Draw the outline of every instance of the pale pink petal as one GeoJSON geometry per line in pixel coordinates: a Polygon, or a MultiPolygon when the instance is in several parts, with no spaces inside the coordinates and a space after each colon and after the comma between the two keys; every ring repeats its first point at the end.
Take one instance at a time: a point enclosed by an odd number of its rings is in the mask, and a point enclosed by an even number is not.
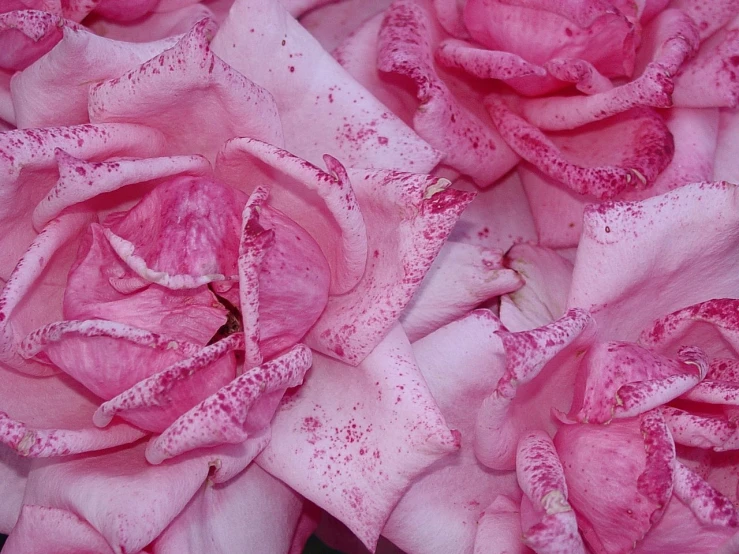
{"type": "Polygon", "coordinates": [[[390,168],[419,172],[429,171],[438,161],[438,154],[388,111],[340,67],[312,36],[287,14],[278,2],[265,3],[260,0],[237,0],[213,41],[213,50],[237,70],[272,93],[277,104],[285,136],[286,149],[315,164],[326,152],[338,158],[349,167],[390,168]]]}
{"type": "Polygon", "coordinates": [[[7,177],[0,192],[0,275],[4,279],[38,233],[32,226],[31,214],[35,207],[46,195],[58,178],[56,155],[56,150],[60,149],[72,156],[95,161],[112,157],[156,155],[162,144],[161,135],[155,131],[139,125],[83,125],[70,127],[18,130],[0,134],[0,166],[7,177]]]}
{"type": "Polygon", "coordinates": [[[132,442],[143,437],[144,433],[122,422],[114,422],[108,429],[102,430],[92,427],[92,416],[99,401],[81,386],[66,375],[43,378],[29,377],[3,367],[2,372],[3,385],[0,397],[0,413],[2,421],[0,425],[0,441],[23,456],[42,457],[65,455],[107,448],[132,442]]]}
{"type": "Polygon", "coordinates": [[[608,203],[586,210],[583,235],[579,246],[568,303],[589,310],[599,323],[599,335],[614,340],[633,340],[656,317],[710,298],[739,297],[739,275],[725,263],[737,255],[739,228],[736,186],[724,183],[699,183],[685,186],[669,193],[636,203],[608,203]],[[710,279],[706,279],[706,267],[712,268],[710,279]],[[707,250],[705,244],[713,245],[707,250]]]}
{"type": "Polygon", "coordinates": [[[722,109],[720,112],[719,129],[716,148],[712,179],[717,180],[725,180],[731,182],[739,182],[739,158],[735,155],[737,142],[739,135],[739,111],[732,109],[722,109]]]}
{"type": "Polygon", "coordinates": [[[260,366],[250,369],[177,419],[174,423],[148,445],[145,458],[152,464],[158,464],[167,459],[195,449],[227,443],[243,442],[252,436],[257,436],[266,429],[286,389],[300,385],[311,364],[311,351],[303,345],[298,345],[287,353],[260,366]]]}
{"type": "Polygon", "coordinates": [[[523,286],[517,290],[501,297],[500,314],[501,321],[508,330],[515,332],[537,328],[549,324],[564,314],[572,274],[573,264],[552,250],[527,244],[513,246],[507,254],[506,266],[518,273],[524,281],[523,286]]]}
{"type": "Polygon", "coordinates": [[[519,510],[520,502],[516,503],[504,496],[499,496],[488,506],[480,517],[475,541],[474,554],[526,554],[531,551],[523,542],[521,538],[523,535],[519,510]]]}
{"type": "Polygon", "coordinates": [[[472,200],[473,194],[448,188],[449,182],[442,179],[436,180],[428,176],[385,171],[373,172],[353,171],[350,175],[359,205],[367,225],[368,255],[367,267],[361,280],[352,291],[344,295],[330,297],[325,311],[308,335],[307,342],[311,347],[355,365],[365,357],[389,330],[412,298],[464,207],[472,200]]]}
{"type": "Polygon", "coordinates": [[[155,539],[186,505],[205,482],[209,472],[209,457],[204,455],[158,466],[149,465],[144,458],[144,444],[140,443],[134,446],[60,461],[47,461],[34,467],[30,474],[25,499],[27,503],[67,509],[86,521],[103,536],[115,552],[138,552],[155,539]]]}
{"type": "Polygon", "coordinates": [[[689,391],[682,396],[682,398],[698,402],[702,402],[721,405],[739,405],[739,384],[722,381],[704,380],[696,385],[689,391]]]}
{"type": "Polygon", "coordinates": [[[54,372],[48,367],[33,361],[27,361],[19,351],[20,342],[26,334],[37,327],[62,318],[62,301],[67,271],[73,259],[76,248],[75,239],[92,217],[87,213],[63,215],[49,223],[33,241],[8,278],[0,294],[0,361],[21,372],[37,375],[47,375],[54,372]]]}
{"type": "Polygon", "coordinates": [[[301,511],[302,503],[299,496],[285,485],[265,472],[255,463],[238,476],[223,484],[206,484],[193,498],[187,506],[156,540],[152,549],[152,554],[182,554],[186,552],[199,552],[213,554],[237,554],[246,551],[269,553],[287,552],[301,511]]]}
{"type": "Polygon", "coordinates": [[[99,406],[93,417],[94,424],[101,427],[107,426],[116,414],[142,428],[158,432],[162,432],[180,416],[233,379],[236,373],[235,363],[217,363],[236,349],[243,348],[243,335],[237,333],[199,350],[190,356],[148,377],[137,382],[131,387],[99,406]]]}
{"type": "Polygon", "coordinates": [[[0,510],[0,533],[8,534],[15,526],[21,511],[27,478],[30,467],[30,460],[23,458],[8,448],[0,447],[0,494],[3,500],[0,510]]]}
{"type": "Polygon", "coordinates": [[[579,310],[571,310],[558,320],[544,327],[517,333],[497,332],[503,341],[506,354],[506,370],[498,382],[494,391],[485,399],[478,413],[475,440],[475,452],[481,462],[494,469],[513,469],[516,449],[521,436],[531,429],[545,429],[553,433],[556,427],[550,416],[551,410],[569,406],[578,358],[575,347],[588,339],[591,320],[587,313],[579,310]]]}
{"type": "Polygon", "coordinates": [[[85,21],[85,25],[97,34],[110,39],[136,43],[155,41],[177,36],[186,33],[199,21],[205,18],[215,18],[214,11],[208,7],[198,2],[175,10],[161,13],[152,12],[133,22],[115,21],[93,16],[85,21]]]}
{"type": "Polygon", "coordinates": [[[259,141],[245,138],[238,138],[229,141],[220,152],[216,166],[218,176],[232,186],[251,193],[257,185],[269,187],[270,205],[286,214],[309,233],[320,246],[331,268],[331,293],[336,294],[346,293],[354,287],[364,273],[368,253],[367,235],[362,206],[358,206],[354,188],[358,184],[351,182],[342,165],[333,158],[326,157],[327,172],[281,149],[259,141]],[[253,176],[246,183],[243,177],[244,173],[253,176]]]}
{"type": "Polygon", "coordinates": [[[63,27],[63,39],[48,53],[13,78],[11,88],[17,128],[44,127],[88,123],[88,92],[91,86],[100,81],[118,76],[148,60],[173,45],[174,39],[137,45],[113,41],[96,35],[82,29],[63,27]]]}
{"type": "Polygon", "coordinates": [[[326,51],[333,52],[338,46],[357,33],[366,22],[382,12],[389,6],[392,0],[378,0],[371,2],[364,0],[340,0],[342,1],[328,3],[320,8],[312,10],[300,18],[300,22],[320,43],[326,51]]]}
{"type": "Polygon", "coordinates": [[[289,14],[297,19],[306,13],[331,3],[336,2],[336,0],[279,0],[289,14]]]}
{"type": "Polygon", "coordinates": [[[534,431],[522,436],[517,448],[516,469],[519,485],[533,505],[539,521],[524,531],[524,542],[540,554],[585,554],[585,548],[577,528],[575,514],[567,501],[568,495],[564,472],[551,438],[544,431],[534,431]]]}
{"type": "Polygon", "coordinates": [[[330,270],[319,246],[307,232],[284,214],[266,204],[266,192],[259,187],[249,199],[243,213],[242,238],[239,250],[240,304],[244,321],[245,334],[247,343],[257,343],[262,353],[255,357],[249,356],[251,347],[247,347],[247,362],[261,363],[261,356],[267,359],[297,344],[314,324],[324,310],[329,296],[330,270]]]}
{"type": "Polygon", "coordinates": [[[454,181],[455,188],[476,192],[476,197],[463,212],[448,240],[507,251],[515,244],[529,241],[534,242],[537,238],[535,226],[527,196],[523,189],[518,173],[514,171],[502,178],[492,187],[482,190],[461,179],[454,181]]]}
{"type": "Polygon", "coordinates": [[[200,154],[213,161],[223,142],[235,136],[249,136],[278,144],[282,143],[282,132],[276,106],[270,93],[259,87],[226,64],[211,51],[209,40],[214,30],[214,22],[203,19],[173,47],[140,66],[114,79],[96,85],[90,89],[89,113],[92,122],[138,122],[160,130],[167,138],[169,154],[200,154]],[[211,106],[208,110],[201,109],[204,104],[211,106]]]}
{"type": "Polygon", "coordinates": [[[653,183],[658,174],[668,165],[674,152],[673,139],[661,117],[654,112],[646,109],[637,109],[573,131],[547,135],[508,108],[502,100],[492,96],[487,98],[486,104],[499,131],[516,152],[547,175],[563,183],[577,193],[590,195],[602,200],[611,198],[629,188],[645,188],[653,183]]]}
{"type": "MultiPolygon", "coordinates": [[[[670,353],[674,352],[683,344],[694,344],[702,348],[713,358],[735,358],[739,350],[739,300],[731,298],[716,298],[674,312],[658,319],[642,332],[638,339],[640,343],[653,350],[670,353]]],[[[735,360],[726,360],[727,363],[715,367],[712,359],[711,378],[737,382],[735,360]]]]}
{"type": "Polygon", "coordinates": [[[42,11],[29,10],[13,11],[0,14],[0,40],[3,45],[3,49],[0,53],[0,68],[16,71],[24,69],[53,48],[62,37],[63,20],[56,15],[42,11]]]}
{"type": "Polygon", "coordinates": [[[459,103],[435,69],[432,54],[440,32],[427,8],[412,0],[397,0],[385,13],[378,40],[378,53],[377,64],[380,71],[408,78],[415,84],[417,97],[420,103],[413,120],[415,130],[433,146],[445,154],[444,163],[471,177],[479,184],[485,186],[490,184],[514,166],[518,158],[508,147],[494,128],[459,103]]]}
{"type": "Polygon", "coordinates": [[[694,53],[698,46],[697,30],[693,21],[682,12],[675,10],[665,10],[651,26],[657,27],[649,31],[650,38],[657,44],[655,56],[639,77],[623,85],[592,95],[552,96],[522,100],[520,109],[523,116],[534,126],[547,130],[561,130],[572,129],[588,123],[605,119],[639,106],[648,106],[662,108],[670,107],[674,84],[673,77],[686,59],[694,53]]]}
{"type": "Polygon", "coordinates": [[[579,527],[587,543],[597,552],[617,552],[628,551],[648,533],[654,521],[658,520],[672,494],[672,468],[674,464],[674,446],[664,422],[654,411],[641,417],[615,421],[607,426],[580,424],[562,426],[553,440],[567,480],[570,503],[577,513],[579,527]]]}
{"type": "Polygon", "coordinates": [[[449,431],[416,366],[410,345],[400,327],[396,326],[356,370],[318,354],[314,355],[313,367],[302,387],[284,399],[272,424],[272,440],[256,461],[267,471],[345,523],[372,550],[387,517],[413,479],[441,457],[459,448],[459,435],[449,431]]]}
{"type": "Polygon", "coordinates": [[[719,107],[735,108],[739,102],[739,86],[737,82],[739,73],[739,28],[720,31],[702,44],[697,56],[683,67],[675,79],[675,89],[673,95],[673,102],[676,107],[692,107],[696,108],[719,107]]]}
{"type": "Polygon", "coordinates": [[[547,71],[538,65],[529,63],[519,56],[510,52],[489,50],[480,47],[473,44],[455,39],[448,39],[441,42],[436,52],[436,59],[444,66],[450,68],[461,69],[471,75],[480,79],[491,79],[506,80],[517,77],[532,75],[545,76],[547,71]]]}
{"type": "Polygon", "coordinates": [[[613,418],[631,417],[673,400],[688,391],[705,377],[708,367],[705,354],[698,348],[682,347],[676,359],[659,355],[632,343],[607,342],[598,344],[591,348],[581,370],[583,380],[577,392],[577,399],[572,406],[572,412],[577,421],[596,423],[608,423],[613,418]]]}
{"type": "MultiPolygon", "coordinates": [[[[408,554],[422,554],[428,552],[453,552],[471,554],[478,534],[478,521],[488,506],[502,493],[518,500],[519,494],[514,472],[490,472],[475,459],[473,444],[476,412],[486,396],[493,391],[497,380],[504,370],[502,342],[494,333],[501,327],[496,318],[488,310],[475,310],[465,317],[447,325],[414,343],[413,348],[421,372],[448,425],[461,433],[461,449],[439,461],[412,485],[394,509],[383,530],[383,535],[408,554]]],[[[520,533],[513,537],[519,543],[520,533]]]]}
{"type": "Polygon", "coordinates": [[[10,554],[35,554],[41,552],[45,552],[57,554],[114,554],[113,550],[101,534],[88,524],[73,513],[68,510],[30,504],[26,504],[23,508],[18,523],[9,536],[3,547],[3,552],[10,554]]]}
{"type": "Polygon", "coordinates": [[[486,300],[512,291],[520,287],[523,282],[516,272],[504,266],[501,252],[455,242],[446,242],[426,275],[419,288],[399,319],[410,340],[415,341],[444,325],[462,316],[486,300]]]}

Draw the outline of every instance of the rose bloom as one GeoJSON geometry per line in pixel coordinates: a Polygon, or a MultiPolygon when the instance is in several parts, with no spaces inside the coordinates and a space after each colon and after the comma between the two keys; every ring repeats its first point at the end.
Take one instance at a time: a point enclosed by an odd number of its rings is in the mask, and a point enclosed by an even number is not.
{"type": "Polygon", "coordinates": [[[4,552],[300,552],[313,531],[344,552],[426,553],[739,552],[735,407],[737,395],[737,281],[733,267],[739,236],[734,184],[692,181],[738,180],[733,150],[735,11],[733,4],[498,1],[222,1],[23,2],[3,6],[0,16],[0,158],[5,168],[0,178],[0,353],[1,531],[10,533],[4,552]]]}

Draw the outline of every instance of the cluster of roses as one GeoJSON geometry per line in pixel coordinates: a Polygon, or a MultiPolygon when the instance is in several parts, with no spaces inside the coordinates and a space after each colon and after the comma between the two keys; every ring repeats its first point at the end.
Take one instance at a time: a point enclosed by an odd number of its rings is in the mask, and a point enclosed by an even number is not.
{"type": "Polygon", "coordinates": [[[739,553],[739,200],[735,183],[739,181],[739,4],[734,0],[205,0],[9,0],[0,15],[0,531],[9,534],[4,553],[300,553],[313,532],[346,553],[467,554],[739,553]]]}

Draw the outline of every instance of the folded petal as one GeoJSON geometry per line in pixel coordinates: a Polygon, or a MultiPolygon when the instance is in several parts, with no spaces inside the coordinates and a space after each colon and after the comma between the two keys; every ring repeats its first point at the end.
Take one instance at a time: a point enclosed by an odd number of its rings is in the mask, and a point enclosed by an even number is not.
{"type": "Polygon", "coordinates": [[[310,332],[306,341],[312,348],[356,365],[368,354],[396,322],[416,291],[463,209],[473,198],[473,194],[448,188],[449,182],[443,179],[436,180],[428,176],[385,171],[369,172],[356,170],[349,174],[367,227],[368,251],[367,266],[361,281],[347,294],[330,297],[326,309],[310,332]]]}
{"type": "Polygon", "coordinates": [[[499,131],[514,150],[544,173],[566,185],[576,193],[590,195],[602,200],[611,198],[629,188],[647,188],[671,160],[674,150],[673,140],[663,120],[654,112],[644,109],[635,110],[571,132],[547,135],[510,110],[501,100],[491,96],[485,102],[499,131]]]}
{"type": "Polygon", "coordinates": [[[735,185],[723,183],[700,183],[682,187],[664,195],[633,203],[620,202],[603,204],[586,210],[583,235],[578,250],[568,304],[588,309],[599,322],[599,335],[613,340],[632,340],[657,317],[711,298],[739,297],[739,284],[736,273],[724,264],[736,255],[739,223],[735,185]],[[707,280],[705,270],[712,267],[711,278],[707,280]]]}
{"type": "Polygon", "coordinates": [[[416,366],[410,346],[401,328],[397,326],[356,369],[318,354],[314,355],[313,367],[302,387],[285,399],[279,409],[272,424],[272,440],[256,461],[260,466],[301,494],[345,523],[372,550],[390,512],[414,478],[441,457],[459,448],[458,434],[449,431],[416,366]]]}
{"type": "MultiPolygon", "coordinates": [[[[487,186],[496,180],[514,166],[518,159],[492,127],[466,107],[461,105],[438,74],[434,65],[432,54],[438,39],[439,31],[429,10],[420,3],[413,0],[396,0],[386,12],[378,39],[378,53],[377,64],[380,71],[408,78],[415,84],[417,97],[420,102],[413,119],[414,127],[418,133],[434,147],[445,154],[444,163],[471,177],[480,185],[487,186]]],[[[467,95],[474,94],[467,90],[467,95]]]]}
{"type": "Polygon", "coordinates": [[[98,36],[83,29],[64,26],[62,40],[48,53],[13,78],[11,88],[16,117],[17,128],[45,127],[88,123],[88,92],[91,86],[100,81],[116,77],[152,58],[173,45],[174,40],[170,39],[138,45],[114,41],[98,36]]]}
{"type": "Polygon", "coordinates": [[[517,272],[524,281],[523,286],[517,290],[509,293],[501,298],[500,313],[501,321],[508,330],[515,332],[533,329],[547,325],[563,315],[572,274],[573,264],[552,250],[527,244],[514,245],[507,254],[507,267],[517,272]]]}
{"type": "Polygon", "coordinates": [[[0,449],[0,492],[4,501],[0,507],[0,533],[8,534],[16,526],[21,510],[27,477],[30,467],[30,460],[22,458],[10,449],[3,446],[0,449]]]}
{"type": "Polygon", "coordinates": [[[574,378],[579,356],[575,351],[576,341],[583,334],[582,342],[587,340],[591,318],[583,311],[571,310],[558,320],[544,327],[517,333],[498,332],[503,342],[506,354],[506,370],[499,380],[494,391],[485,399],[478,413],[475,441],[475,452],[481,462],[494,469],[514,469],[516,447],[522,435],[533,429],[544,429],[553,433],[555,426],[550,414],[551,410],[569,406],[574,378]]]}
{"type": "Polygon", "coordinates": [[[23,508],[18,523],[10,534],[3,547],[3,551],[12,554],[33,554],[39,552],[52,552],[56,554],[113,554],[113,550],[102,535],[86,522],[68,510],[30,504],[26,504],[23,508]]]}
{"type": "Polygon", "coordinates": [[[0,68],[16,71],[24,69],[53,48],[62,38],[63,20],[56,15],[44,11],[30,10],[18,10],[0,14],[0,39],[5,47],[0,55],[0,68]]]}
{"type": "Polygon", "coordinates": [[[257,140],[237,138],[229,141],[220,152],[216,166],[218,176],[232,186],[251,193],[257,185],[270,185],[270,205],[286,214],[308,232],[319,245],[331,268],[331,293],[338,294],[347,292],[355,286],[363,274],[367,260],[367,232],[362,210],[358,205],[353,185],[341,164],[332,158],[326,157],[327,172],[284,150],[257,140]],[[250,174],[253,178],[245,182],[243,174],[250,174]]]}
{"type": "Polygon", "coordinates": [[[186,552],[206,552],[216,554],[240,554],[245,549],[252,549],[256,552],[288,552],[302,506],[301,498],[282,482],[270,476],[256,464],[252,464],[238,476],[223,484],[207,484],[198,491],[186,507],[155,541],[152,550],[152,554],[178,554],[186,552]]]}
{"type": "Polygon", "coordinates": [[[282,143],[282,132],[276,106],[271,95],[226,64],[211,51],[209,40],[213,32],[214,23],[209,20],[202,20],[174,46],[158,56],[114,79],[102,82],[90,89],[89,113],[92,122],[131,122],[142,123],[161,131],[167,139],[169,154],[200,154],[213,161],[219,148],[226,140],[235,136],[249,136],[277,144],[282,143]],[[207,111],[202,109],[203,105],[212,106],[207,111]],[[173,103],[173,98],[182,99],[173,103]]]}
{"type": "Polygon", "coordinates": [[[318,163],[322,155],[327,153],[340,159],[349,167],[391,168],[419,172],[429,171],[438,161],[438,154],[351,78],[305,29],[289,16],[279,2],[264,3],[258,0],[237,0],[213,41],[214,52],[248,78],[267,89],[274,95],[284,132],[286,149],[313,163],[318,163]]]}
{"type": "Polygon", "coordinates": [[[286,390],[301,384],[304,376],[311,364],[311,351],[303,345],[298,345],[284,355],[245,372],[181,416],[147,446],[146,457],[151,464],[159,464],[163,461],[194,449],[228,443],[240,443],[253,436],[257,438],[268,427],[277,406],[286,390]]]}
{"type": "MultiPolygon", "coordinates": [[[[413,349],[422,374],[448,425],[461,433],[461,449],[438,461],[413,483],[392,512],[383,530],[383,535],[408,554],[422,554],[426,552],[456,552],[462,554],[472,554],[480,533],[479,519],[490,511],[489,507],[500,494],[517,500],[519,495],[514,472],[491,472],[476,460],[474,450],[475,414],[485,397],[493,391],[497,380],[504,370],[502,343],[495,333],[501,325],[488,310],[477,310],[464,317],[439,329],[413,344],[413,349]]],[[[520,532],[512,536],[516,543],[520,542],[520,532]]]]}
{"type": "Polygon", "coordinates": [[[512,291],[521,286],[521,280],[515,271],[504,267],[501,252],[461,243],[447,242],[442,248],[414,296],[400,317],[400,321],[410,340],[414,341],[450,322],[462,316],[486,300],[512,291]]]}

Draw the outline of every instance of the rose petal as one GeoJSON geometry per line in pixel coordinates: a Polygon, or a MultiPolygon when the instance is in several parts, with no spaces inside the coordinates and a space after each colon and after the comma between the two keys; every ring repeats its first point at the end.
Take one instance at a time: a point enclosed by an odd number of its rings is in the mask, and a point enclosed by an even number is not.
{"type": "Polygon", "coordinates": [[[110,554],[114,552],[103,536],[86,522],[67,510],[27,504],[23,508],[18,523],[13,529],[3,547],[3,551],[12,554],[32,554],[38,552],[53,552],[57,554],[110,554]]]}
{"type": "Polygon", "coordinates": [[[369,252],[367,266],[361,281],[348,294],[330,297],[326,309],[308,335],[307,342],[312,348],[356,365],[368,354],[388,331],[410,301],[463,209],[473,198],[472,194],[448,188],[447,180],[435,180],[427,176],[384,171],[373,172],[353,171],[350,178],[366,223],[369,252]]]}
{"type": "Polygon", "coordinates": [[[0,40],[4,46],[3,50],[0,54],[0,68],[16,71],[24,69],[53,48],[62,38],[62,32],[63,20],[55,15],[44,11],[30,10],[12,11],[0,14],[0,40]]]}
{"type": "Polygon", "coordinates": [[[707,417],[698,415],[682,410],[666,406],[662,410],[663,416],[672,436],[677,444],[702,448],[712,448],[719,449],[727,443],[731,438],[737,434],[737,427],[735,423],[719,417],[707,417]]]}
{"type": "Polygon", "coordinates": [[[516,152],[547,175],[565,184],[576,193],[592,195],[601,200],[611,198],[630,187],[646,188],[669,163],[674,152],[674,143],[668,129],[661,118],[654,112],[644,109],[637,109],[572,132],[548,136],[511,111],[501,100],[491,96],[486,100],[486,104],[499,131],[516,152]],[[619,138],[621,150],[614,146],[614,135],[619,138]]]}
{"type": "Polygon", "coordinates": [[[153,551],[157,554],[178,554],[186,552],[198,552],[225,553],[244,547],[257,549],[261,552],[287,552],[301,511],[302,503],[299,496],[285,485],[262,470],[255,463],[238,476],[223,484],[215,485],[208,483],[197,492],[191,501],[155,541],[153,551]]]}
{"type": "Polygon", "coordinates": [[[304,496],[341,520],[359,537],[368,548],[373,549],[386,518],[412,480],[438,459],[459,447],[458,435],[448,430],[415,364],[410,346],[401,328],[397,325],[356,370],[329,358],[316,354],[311,372],[303,386],[283,401],[272,424],[272,441],[257,459],[260,466],[304,496]]]}
{"type": "Polygon", "coordinates": [[[578,337],[582,335],[581,342],[588,339],[591,319],[587,313],[580,311],[569,311],[560,319],[545,327],[518,333],[498,332],[506,350],[506,370],[499,380],[495,390],[483,403],[478,413],[475,441],[475,451],[478,458],[483,464],[494,469],[513,469],[517,444],[524,433],[532,429],[546,429],[553,432],[555,427],[550,415],[551,409],[569,406],[578,354],[574,350],[578,337]],[[558,362],[547,364],[560,354],[558,362]]]}
{"type": "Polygon", "coordinates": [[[460,105],[442,79],[438,76],[431,56],[439,31],[428,9],[413,0],[396,0],[386,12],[378,39],[378,67],[381,72],[396,74],[410,79],[415,83],[417,97],[421,104],[414,115],[414,129],[433,146],[445,154],[444,162],[472,178],[480,185],[489,185],[514,166],[518,158],[507,146],[495,130],[466,108],[460,105]]]}
{"type": "Polygon", "coordinates": [[[422,282],[420,287],[400,317],[400,321],[410,340],[415,341],[444,325],[462,316],[484,301],[519,288],[522,283],[516,272],[505,268],[499,251],[485,249],[461,243],[446,242],[422,282]]]}
{"type": "Polygon", "coordinates": [[[147,447],[146,457],[150,464],[158,464],[167,459],[194,449],[226,443],[240,443],[253,436],[258,439],[258,435],[268,426],[274,412],[286,389],[301,384],[305,373],[311,365],[311,351],[303,345],[298,345],[286,354],[244,373],[180,417],[147,447]]]}
{"type": "Polygon", "coordinates": [[[538,65],[529,63],[523,58],[511,52],[489,50],[477,47],[470,43],[454,39],[448,39],[441,42],[436,52],[436,58],[444,67],[460,69],[479,79],[493,79],[506,80],[511,78],[531,75],[546,76],[546,70],[538,65]]]}
{"type": "Polygon", "coordinates": [[[700,33],[701,41],[709,37],[719,29],[736,17],[736,6],[733,0],[674,0],[670,5],[683,11],[694,20],[700,33]]]}
{"type": "Polygon", "coordinates": [[[273,93],[276,101],[285,135],[286,150],[316,164],[326,152],[338,158],[350,167],[394,168],[419,172],[429,171],[438,161],[438,154],[389,112],[343,70],[300,25],[289,16],[279,2],[265,3],[258,0],[237,0],[213,41],[213,50],[237,70],[273,93]],[[320,73],[321,79],[311,78],[320,73]],[[308,127],[312,133],[304,132],[308,127]]]}
{"type": "Polygon", "coordinates": [[[40,457],[59,456],[108,448],[132,442],[144,436],[143,432],[122,422],[116,422],[106,430],[95,429],[91,424],[92,415],[99,401],[81,386],[65,375],[42,378],[29,377],[1,367],[3,385],[0,396],[0,410],[1,420],[0,441],[24,456],[40,457]]]}
{"type": "Polygon", "coordinates": [[[364,272],[367,258],[367,233],[362,211],[358,205],[353,186],[343,166],[332,158],[326,158],[328,173],[286,151],[256,140],[239,138],[229,141],[219,154],[216,169],[218,176],[226,182],[248,193],[252,192],[255,185],[262,183],[271,183],[270,194],[270,205],[287,214],[318,242],[331,268],[331,293],[338,294],[348,292],[356,285],[364,272]],[[244,182],[243,175],[248,173],[254,177],[249,182],[244,182]]]}
{"type": "Polygon", "coordinates": [[[308,30],[320,43],[326,51],[334,53],[337,47],[358,33],[365,23],[385,10],[392,0],[380,0],[373,2],[367,2],[363,0],[344,0],[340,2],[330,2],[318,9],[312,10],[300,18],[300,24],[308,30]]]}
{"type": "Polygon", "coordinates": [[[269,93],[235,71],[212,52],[208,43],[214,27],[213,21],[202,20],[173,47],[140,66],[114,79],[95,85],[90,91],[89,111],[91,122],[141,122],[162,132],[167,138],[169,154],[200,154],[213,161],[220,146],[228,139],[235,136],[249,136],[277,144],[283,142],[277,107],[269,93]],[[207,112],[201,109],[203,105],[212,106],[207,112]],[[176,102],[172,102],[172,98],[181,98],[176,102]]]}
{"type": "Polygon", "coordinates": [[[568,304],[588,309],[599,322],[599,335],[618,340],[632,340],[659,314],[665,314],[709,298],[739,297],[737,274],[724,264],[735,257],[739,224],[735,186],[724,183],[700,183],[683,187],[669,193],[636,203],[608,203],[586,210],[583,235],[579,246],[568,304]],[[681,291],[680,294],[658,294],[664,290],[681,291]],[[706,280],[706,267],[712,268],[710,280],[706,280]]]}
{"type": "Polygon", "coordinates": [[[161,136],[155,131],[139,125],[110,124],[106,125],[83,125],[70,127],[16,130],[0,134],[0,162],[3,174],[7,175],[0,193],[0,277],[7,279],[8,273],[38,233],[32,226],[31,213],[52,187],[58,177],[56,155],[57,148],[77,158],[96,160],[126,155],[137,157],[155,154],[162,146],[161,136]]]}
{"type": "Polygon", "coordinates": [[[0,507],[0,532],[8,535],[16,525],[21,511],[27,478],[30,467],[30,461],[19,456],[9,448],[0,447],[0,492],[4,501],[0,507]]]}
{"type": "Polygon", "coordinates": [[[519,511],[520,503],[516,503],[504,496],[498,496],[491,505],[486,508],[479,520],[474,549],[474,554],[525,554],[528,549],[521,540],[522,532],[519,511]]]}
{"type": "Polygon", "coordinates": [[[524,281],[523,286],[517,290],[501,297],[500,313],[501,321],[507,329],[513,332],[528,330],[547,325],[565,314],[565,305],[571,279],[573,264],[552,250],[525,244],[513,246],[507,255],[507,266],[518,273],[524,281]]]}
{"type": "Polygon", "coordinates": [[[160,53],[174,44],[172,39],[138,45],[118,42],[103,38],[82,29],[63,27],[63,38],[52,50],[13,78],[11,88],[18,128],[44,127],[88,123],[88,89],[97,82],[118,76],[160,53]]]}
{"type": "MultiPolygon", "coordinates": [[[[209,7],[199,3],[188,4],[162,13],[149,13],[133,22],[115,21],[98,18],[90,18],[85,21],[86,26],[98,35],[114,40],[136,43],[154,41],[165,39],[186,33],[198,22],[205,18],[218,19],[209,7]]],[[[158,8],[165,4],[160,1],[158,8]]]]}

